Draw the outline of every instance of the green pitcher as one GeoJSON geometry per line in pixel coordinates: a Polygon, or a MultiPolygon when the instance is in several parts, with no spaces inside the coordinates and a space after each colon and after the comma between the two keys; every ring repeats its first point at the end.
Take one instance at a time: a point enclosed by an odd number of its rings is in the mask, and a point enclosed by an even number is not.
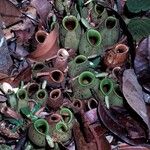
{"type": "Polygon", "coordinates": [[[21,108],[26,107],[28,107],[28,95],[27,91],[24,87],[24,83],[25,82],[21,81],[20,87],[17,92],[16,94],[17,100],[18,98],[17,104],[17,108],[18,112],[19,112],[21,108]]]}
{"type": "Polygon", "coordinates": [[[95,23],[95,26],[100,25],[107,17],[108,16],[106,8],[104,6],[97,4],[95,4],[91,11],[91,18],[93,23],[95,23]]]}
{"type": "Polygon", "coordinates": [[[99,29],[100,32],[102,37],[102,45],[106,48],[112,46],[117,43],[118,40],[120,35],[120,31],[119,20],[116,18],[112,16],[109,16],[102,24],[99,29]]]}
{"type": "Polygon", "coordinates": [[[88,99],[92,97],[92,94],[90,89],[95,89],[95,91],[99,91],[98,90],[99,83],[98,80],[92,72],[88,71],[85,71],[81,73],[78,78],[77,78],[73,81],[72,82],[73,97],[76,99],[79,99],[84,100],[88,99]]]}
{"type": "Polygon", "coordinates": [[[79,23],[76,17],[72,15],[68,16],[67,16],[63,18],[61,27],[60,28],[60,42],[62,46],[62,47],[66,48],[70,48],[75,50],[75,52],[78,48],[81,35],[81,28],[79,23]]]}
{"type": "Polygon", "coordinates": [[[123,97],[120,91],[118,86],[113,80],[108,78],[105,78],[100,81],[99,90],[99,94],[101,98],[102,99],[104,100],[106,105],[108,108],[112,106],[123,106],[123,97]]]}
{"type": "Polygon", "coordinates": [[[48,92],[46,90],[47,81],[44,80],[41,86],[41,90],[40,88],[33,96],[33,99],[37,102],[32,110],[32,113],[34,113],[40,109],[41,107],[46,105],[46,101],[48,100],[48,92]]]}
{"type": "Polygon", "coordinates": [[[46,135],[50,134],[49,133],[49,126],[48,122],[44,119],[39,119],[35,121],[30,127],[28,132],[28,136],[30,140],[31,141],[37,146],[41,147],[45,147],[46,145],[46,135]]]}
{"type": "Polygon", "coordinates": [[[76,56],[74,60],[73,58],[73,60],[69,62],[68,67],[68,72],[70,76],[70,77],[74,77],[78,75],[84,71],[88,71],[89,69],[89,71],[93,69],[91,68],[95,65],[87,59],[88,58],[83,55],[78,55],[77,58],[76,56]]]}
{"type": "Polygon", "coordinates": [[[59,114],[60,112],[61,117],[62,115],[63,122],[67,123],[65,124],[70,128],[68,129],[72,129],[75,119],[73,114],[71,110],[67,108],[61,108],[59,114]]]}
{"type": "Polygon", "coordinates": [[[45,79],[42,84],[41,82],[41,85],[39,86],[41,86],[39,90],[36,92],[34,96],[36,101],[39,103],[43,104],[47,99],[48,97],[48,93],[46,89],[47,83],[47,82],[45,79]]]}
{"type": "Polygon", "coordinates": [[[101,55],[103,52],[103,48],[101,44],[101,35],[97,30],[93,29],[89,29],[88,31],[83,34],[85,35],[82,35],[79,46],[79,54],[86,56],[86,57],[96,55],[101,55]]]}
{"type": "Polygon", "coordinates": [[[67,146],[70,142],[72,138],[72,132],[71,131],[64,122],[58,122],[56,125],[52,135],[53,139],[59,143],[59,142],[64,144],[65,145],[66,144],[67,146]]]}

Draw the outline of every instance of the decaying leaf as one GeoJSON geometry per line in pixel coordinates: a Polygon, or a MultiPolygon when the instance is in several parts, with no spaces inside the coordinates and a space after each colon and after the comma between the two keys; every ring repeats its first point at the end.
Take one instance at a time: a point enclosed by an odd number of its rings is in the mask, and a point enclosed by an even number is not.
{"type": "Polygon", "coordinates": [[[16,8],[14,4],[13,4],[8,0],[0,0],[0,14],[3,24],[7,27],[12,25],[20,21],[21,19],[20,20],[21,14],[21,12],[16,8]]]}
{"type": "Polygon", "coordinates": [[[146,124],[150,132],[149,116],[148,118],[146,106],[143,98],[142,88],[139,84],[137,80],[136,76],[133,69],[128,69],[124,71],[123,76],[123,93],[127,101],[127,102],[131,107],[143,120],[146,124]]]}
{"type": "Polygon", "coordinates": [[[43,24],[45,25],[47,18],[48,15],[51,10],[51,6],[49,2],[46,0],[32,0],[31,5],[32,3],[33,7],[35,7],[39,16],[40,16],[40,18],[43,24]]]}
{"type": "MultiPolygon", "coordinates": [[[[117,150],[148,150],[150,149],[142,146],[133,146],[126,144],[122,143],[118,145],[117,150]]],[[[113,150],[115,150],[114,148],[113,150]]]]}
{"type": "Polygon", "coordinates": [[[148,70],[148,69],[150,66],[150,36],[147,38],[146,38],[140,42],[140,43],[137,49],[136,50],[136,55],[134,63],[135,71],[138,76],[139,76],[140,73],[144,70],[148,70]]]}
{"type": "Polygon", "coordinates": [[[146,38],[140,42],[140,43],[137,49],[136,50],[136,55],[134,63],[135,71],[140,82],[143,87],[150,93],[150,36],[147,38],[146,38]]]}
{"type": "Polygon", "coordinates": [[[13,63],[11,58],[9,52],[7,45],[6,40],[4,36],[3,32],[0,28],[0,79],[4,78],[10,75],[8,74],[10,73],[9,70],[13,63]]]}

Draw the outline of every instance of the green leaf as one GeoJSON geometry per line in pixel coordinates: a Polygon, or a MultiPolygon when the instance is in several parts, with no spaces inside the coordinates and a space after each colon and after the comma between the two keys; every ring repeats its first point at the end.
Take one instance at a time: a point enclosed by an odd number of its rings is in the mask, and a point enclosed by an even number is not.
{"type": "Polygon", "coordinates": [[[137,13],[141,11],[146,11],[150,9],[150,0],[127,0],[127,6],[129,10],[130,11],[134,13],[137,13]]]}
{"type": "Polygon", "coordinates": [[[148,37],[146,36],[150,35],[150,19],[146,18],[140,19],[142,18],[134,18],[133,20],[132,18],[128,25],[128,28],[132,35],[134,39],[134,40],[138,41],[145,37],[148,37]]]}
{"type": "Polygon", "coordinates": [[[89,23],[86,19],[82,18],[81,17],[81,21],[84,26],[88,29],[92,28],[91,27],[89,23]]]}

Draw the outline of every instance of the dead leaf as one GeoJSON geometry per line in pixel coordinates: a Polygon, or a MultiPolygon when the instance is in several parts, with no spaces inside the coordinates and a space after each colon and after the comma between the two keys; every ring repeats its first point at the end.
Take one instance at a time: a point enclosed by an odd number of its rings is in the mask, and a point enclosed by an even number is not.
{"type": "Polygon", "coordinates": [[[150,149],[142,146],[133,146],[126,144],[122,143],[124,144],[120,144],[118,147],[118,150],[148,150],[150,149]]]}
{"type": "Polygon", "coordinates": [[[6,27],[10,26],[22,20],[20,18],[22,14],[21,13],[16,7],[14,4],[13,4],[8,0],[0,0],[0,14],[2,21],[6,27]]]}
{"type": "Polygon", "coordinates": [[[136,50],[136,55],[134,63],[135,71],[137,75],[138,73],[138,75],[144,70],[148,69],[148,68],[150,64],[150,36],[147,38],[146,38],[140,42],[140,43],[137,49],[136,50]]]}
{"type": "Polygon", "coordinates": [[[10,74],[9,70],[10,68],[13,64],[12,59],[11,59],[7,45],[6,40],[3,33],[2,29],[0,29],[0,79],[8,77],[10,74]]]}
{"type": "Polygon", "coordinates": [[[134,63],[135,71],[139,80],[140,84],[147,90],[145,91],[149,91],[150,94],[150,36],[147,38],[146,38],[140,42],[140,43],[137,49],[136,50],[136,55],[134,63]]]}
{"type": "Polygon", "coordinates": [[[32,6],[36,8],[37,14],[39,15],[43,25],[47,24],[46,23],[47,17],[52,8],[50,4],[47,0],[32,0],[31,5],[32,3],[32,6]]]}
{"type": "MultiPolygon", "coordinates": [[[[143,120],[146,124],[149,130],[150,131],[149,116],[148,118],[146,106],[144,100],[142,91],[142,87],[140,86],[138,82],[135,74],[133,69],[127,69],[129,70],[125,70],[123,74],[123,92],[125,99],[126,97],[127,102],[131,107],[143,120]]],[[[148,133],[150,134],[150,132],[148,133]]]]}

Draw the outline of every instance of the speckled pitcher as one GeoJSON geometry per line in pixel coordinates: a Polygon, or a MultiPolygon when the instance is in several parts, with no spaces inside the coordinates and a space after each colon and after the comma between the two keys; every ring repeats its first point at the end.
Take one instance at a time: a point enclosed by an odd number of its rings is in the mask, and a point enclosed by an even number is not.
{"type": "Polygon", "coordinates": [[[91,19],[93,23],[94,23],[96,27],[102,23],[107,17],[108,16],[106,8],[104,6],[97,4],[95,4],[91,11],[91,19]]]}
{"type": "Polygon", "coordinates": [[[66,48],[70,48],[75,50],[76,52],[78,48],[81,35],[81,28],[79,23],[76,17],[71,15],[69,16],[65,16],[62,21],[62,24],[60,28],[60,42],[62,46],[62,47],[66,48]]]}
{"type": "Polygon", "coordinates": [[[120,31],[119,20],[116,18],[112,16],[109,16],[102,24],[99,29],[99,31],[102,37],[102,45],[106,48],[112,46],[117,43],[118,40],[120,35],[120,31]]]}
{"type": "Polygon", "coordinates": [[[30,127],[28,133],[29,139],[36,145],[40,147],[45,147],[46,145],[46,135],[49,134],[49,127],[48,122],[44,119],[39,119],[35,121],[30,127]]]}
{"type": "Polygon", "coordinates": [[[94,65],[92,62],[88,61],[87,57],[86,57],[83,55],[78,55],[77,58],[76,56],[74,60],[73,58],[73,60],[69,62],[68,67],[69,65],[68,72],[70,76],[70,77],[74,77],[78,75],[84,71],[88,71],[89,69],[89,71],[93,69],[92,68],[94,65]]]}
{"type": "Polygon", "coordinates": [[[84,34],[85,35],[82,35],[79,46],[79,53],[82,55],[86,56],[86,57],[94,55],[101,55],[103,52],[103,48],[101,44],[101,35],[97,30],[93,29],[91,29],[87,30],[84,34]]]}
{"type": "Polygon", "coordinates": [[[101,98],[102,99],[104,100],[106,105],[108,108],[112,106],[123,106],[123,98],[122,93],[121,93],[119,88],[117,84],[113,80],[108,78],[104,78],[104,79],[100,81],[99,90],[99,94],[101,98]]]}
{"type": "Polygon", "coordinates": [[[74,98],[84,100],[88,99],[92,97],[92,94],[90,90],[92,87],[92,89],[94,88],[97,92],[98,90],[99,83],[98,80],[92,72],[88,71],[85,71],[81,73],[78,78],[75,79],[72,83],[72,87],[74,95],[73,96],[74,98]]]}
{"type": "Polygon", "coordinates": [[[28,95],[27,91],[24,87],[24,82],[22,81],[21,80],[20,87],[17,92],[16,94],[17,100],[18,98],[17,105],[17,110],[20,111],[20,109],[24,107],[28,107],[28,95]]]}

